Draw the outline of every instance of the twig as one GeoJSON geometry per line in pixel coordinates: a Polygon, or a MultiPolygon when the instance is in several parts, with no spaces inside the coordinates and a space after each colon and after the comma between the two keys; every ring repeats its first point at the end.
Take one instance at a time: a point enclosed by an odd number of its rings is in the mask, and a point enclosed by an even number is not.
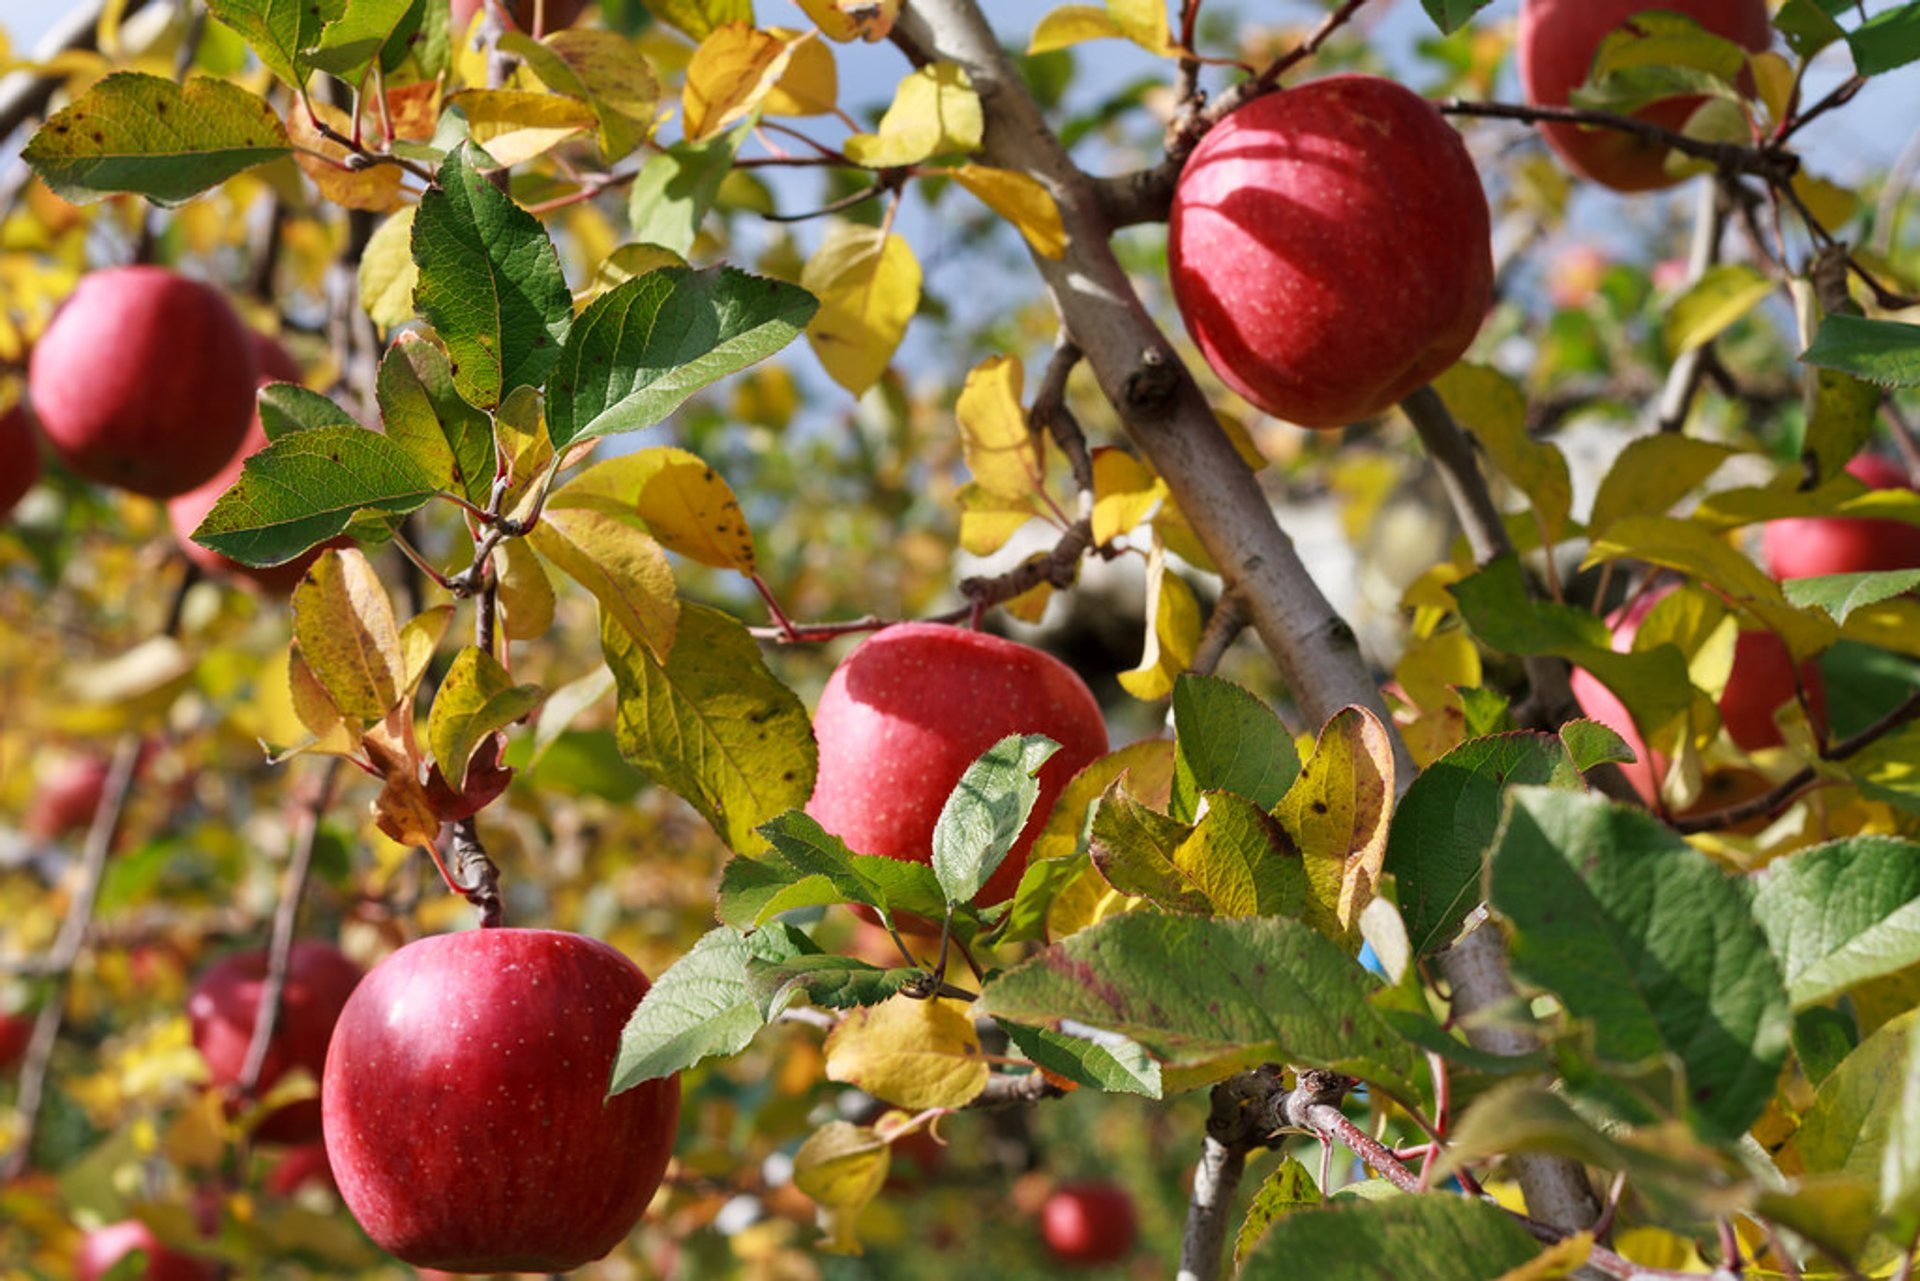
{"type": "Polygon", "coordinates": [[[1777,188],[1789,185],[1800,166],[1796,154],[1775,148],[1703,141],[1632,116],[1579,108],[1464,100],[1452,97],[1434,104],[1444,114],[1513,120],[1528,123],[1555,122],[1596,126],[1628,133],[1712,164],[1724,174],[1750,174],[1777,188]]]}
{"type": "Polygon", "coordinates": [[[1216,1281],[1220,1273],[1229,1218],[1248,1152],[1265,1145],[1285,1119],[1276,1115],[1289,1093],[1283,1088],[1281,1065],[1271,1064],[1227,1079],[1213,1087],[1201,1159],[1196,1168],[1183,1235],[1177,1281],[1216,1281]]]}
{"type": "Polygon", "coordinates": [[[1247,626],[1247,613],[1236,593],[1231,588],[1219,597],[1197,643],[1193,657],[1187,668],[1188,672],[1201,675],[1210,675],[1215,671],[1227,652],[1247,626]]]}
{"type": "Polygon", "coordinates": [[[989,1076],[986,1087],[966,1106],[971,1110],[987,1110],[1030,1104],[1045,1099],[1063,1096],[1065,1092],[1037,1069],[1024,1074],[998,1073],[989,1076]]]}
{"type": "MultiPolygon", "coordinates": [[[[1721,243],[1730,205],[1722,196],[1721,183],[1701,183],[1699,191],[1689,255],[1687,279],[1689,284],[1699,281],[1721,257],[1721,243]]],[[[1672,366],[1658,402],[1657,422],[1660,432],[1678,432],[1683,429],[1707,366],[1711,343],[1703,343],[1681,354],[1672,366]]]]}
{"type": "Polygon", "coordinates": [[[1064,335],[1057,342],[1039,386],[1035,392],[1028,421],[1033,428],[1047,430],[1068,461],[1076,486],[1082,493],[1091,494],[1095,488],[1090,455],[1083,432],[1076,418],[1066,404],[1067,383],[1073,369],[1082,359],[1081,351],[1064,335]]]}
{"type": "Polygon", "coordinates": [[[460,891],[480,913],[479,925],[484,929],[502,925],[503,907],[498,885],[498,870],[489,857],[479,837],[476,821],[470,817],[450,824],[450,837],[453,850],[455,874],[458,878],[460,891]]]}
{"type": "Polygon", "coordinates": [[[967,577],[958,586],[977,612],[1011,600],[1044,583],[1063,590],[1073,585],[1082,555],[1093,549],[1091,517],[1081,517],[1065,529],[1050,551],[1032,556],[1014,568],[999,575],[967,577]]]}

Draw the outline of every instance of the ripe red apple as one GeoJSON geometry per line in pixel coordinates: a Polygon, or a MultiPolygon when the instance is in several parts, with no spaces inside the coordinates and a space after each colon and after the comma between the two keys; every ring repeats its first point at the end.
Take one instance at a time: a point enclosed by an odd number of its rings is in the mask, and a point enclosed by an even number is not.
{"type": "MultiPolygon", "coordinates": [[[[585,0],[545,0],[544,31],[549,32],[572,25],[585,7],[585,0]]],[[[479,13],[483,0],[451,0],[451,30],[457,38],[468,32],[475,16],[479,13]]],[[[525,31],[533,30],[536,11],[536,0],[505,0],[500,6],[515,26],[525,31]]]]}
{"type": "Polygon", "coordinates": [[[254,356],[247,330],[219,291],[162,267],[138,266],[101,271],[85,276],[32,349],[28,399],[54,451],[77,475],[155,498],[180,494],[208,480],[240,447],[253,406],[254,356]]]}
{"type": "MultiPolygon", "coordinates": [[[[1897,570],[1920,567],[1920,526],[1892,519],[1856,517],[1817,517],[1776,520],[1766,524],[1762,537],[1762,550],[1770,575],[1781,580],[1831,574],[1897,570]]],[[[1872,489],[1909,488],[1908,476],[1900,466],[1879,455],[1861,454],[1848,463],[1845,470],[1872,489]]]]}
{"type": "Polygon", "coordinates": [[[263,1179],[263,1187],[269,1194],[283,1198],[291,1197],[310,1184],[337,1195],[338,1187],[328,1159],[324,1142],[318,1140],[285,1150],[263,1179]]]}
{"type": "Polygon", "coordinates": [[[37,481],[41,471],[38,438],[24,402],[17,402],[0,416],[0,521],[4,521],[37,481]]]}
{"type": "Polygon", "coordinates": [[[647,978],[625,956],[597,940],[556,931],[496,928],[429,937],[402,948],[371,971],[342,1012],[322,1078],[326,1144],[344,1201],[374,1241],[409,1264],[455,1271],[566,1271],[605,1255],[626,1236],[649,1204],[670,1159],[679,1105],[678,1077],[652,1081],[608,1099],[604,1097],[624,1026],[648,988],[647,978]]]}
{"type": "MultiPolygon", "coordinates": [[[[1780,745],[1784,740],[1773,718],[1775,710],[1796,697],[1792,661],[1783,640],[1768,630],[1742,630],[1738,635],[1728,680],[1718,705],[1723,724],[1735,745],[1747,752],[1780,745]]],[[[1651,753],[1623,703],[1589,671],[1575,667],[1569,684],[1583,713],[1619,733],[1636,755],[1636,762],[1619,767],[1648,805],[1656,807],[1667,762],[1651,753]]],[[[1676,587],[1672,585],[1642,594],[1608,616],[1614,651],[1629,652],[1639,626],[1655,605],[1676,587]]],[[[1817,664],[1810,660],[1799,667],[1813,716],[1825,720],[1824,687],[1817,664]]]]}
{"type": "Polygon", "coordinates": [[[1106,726],[1098,703],[1079,676],[1054,657],[1022,644],[973,630],[940,624],[912,623],[890,626],[866,639],[831,673],[813,718],[820,765],[807,813],[856,852],[929,863],[933,830],[948,796],[968,766],[998,740],[1012,734],[1045,733],[1062,747],[1039,771],[1039,797],[1027,826],[974,901],[985,906],[1011,897],[1025,868],[1027,854],[1061,792],[1076,773],[1107,750],[1106,726]]]}
{"type": "MultiPolygon", "coordinates": [[[[1692,18],[1706,30],[1755,51],[1765,50],[1771,35],[1766,0],[1522,0],[1517,39],[1519,69],[1526,101],[1534,105],[1567,106],[1570,92],[1585,82],[1604,37],[1643,11],[1666,10],[1692,18]]],[[[1615,190],[1632,192],[1665,188],[1679,180],[1665,173],[1666,148],[1624,131],[1545,121],[1538,126],[1548,143],[1572,170],[1615,190]]],[[[1657,101],[1635,113],[1636,118],[1678,131],[1703,100],[1695,95],[1657,101]]]]}
{"type": "Polygon", "coordinates": [[[1062,1185],[1049,1196],[1041,1210],[1041,1237],[1048,1250],[1060,1262],[1081,1267],[1117,1262],[1129,1255],[1137,1237],[1136,1215],[1131,1195],[1121,1186],[1106,1182],[1090,1181],[1062,1185]]]}
{"type": "Polygon", "coordinates": [[[33,1012],[24,1010],[16,1012],[0,1011],[0,1072],[6,1071],[17,1065],[24,1056],[30,1042],[35,1021],[33,1012]]]}
{"type": "Polygon", "coordinates": [[[1256,98],[1215,125],[1189,157],[1174,193],[1168,245],[1173,295],[1193,339],[1222,380],[1266,413],[1309,427],[1336,428],[1378,414],[1452,365],[1471,343],[1491,303],[1492,269],[1488,206],[1474,165],[1458,134],[1428,102],[1392,81],[1366,75],[1338,75],[1256,98]]]}
{"type": "Polygon", "coordinates": [[[137,1281],[211,1281],[217,1274],[210,1263],[165,1247],[149,1226],[138,1220],[128,1219],[88,1232],[83,1238],[75,1259],[73,1275],[77,1281],[97,1281],[108,1274],[123,1258],[137,1250],[146,1251],[147,1263],[137,1281]]]}
{"type": "Polygon", "coordinates": [[[23,821],[23,829],[41,840],[57,840],[88,828],[101,801],[110,766],[106,758],[95,755],[70,756],[58,762],[40,780],[23,821]]]}
{"type": "MultiPolygon", "coordinates": [[[[363,975],[359,967],[331,944],[318,940],[298,940],[293,944],[280,1010],[258,1083],[262,1093],[287,1072],[300,1067],[319,1079],[337,1018],[363,975]]],[[[269,964],[264,948],[229,955],[201,975],[189,996],[188,1007],[194,1044],[206,1062],[213,1084],[226,1085],[239,1081],[253,1032],[269,964]]],[[[310,1143],[321,1136],[320,1100],[311,1098],[283,1106],[264,1118],[253,1133],[258,1140],[290,1144],[310,1143]]]]}

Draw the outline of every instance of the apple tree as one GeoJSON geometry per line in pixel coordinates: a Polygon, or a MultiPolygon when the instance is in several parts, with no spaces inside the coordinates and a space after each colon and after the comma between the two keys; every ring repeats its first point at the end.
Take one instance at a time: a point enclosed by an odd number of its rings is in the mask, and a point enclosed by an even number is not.
{"type": "Polygon", "coordinates": [[[603,1276],[1038,1276],[1108,1264],[1145,1278],[1909,1275],[1920,1239],[1920,493],[1920,330],[1910,111],[1920,3],[1590,0],[1091,3],[1044,7],[973,0],[127,0],[70,7],[0,88],[0,127],[19,149],[0,191],[0,905],[0,1262],[18,1276],[387,1276],[572,1269],[603,1276]],[[1838,129],[1905,150],[1848,173],[1838,129]]]}

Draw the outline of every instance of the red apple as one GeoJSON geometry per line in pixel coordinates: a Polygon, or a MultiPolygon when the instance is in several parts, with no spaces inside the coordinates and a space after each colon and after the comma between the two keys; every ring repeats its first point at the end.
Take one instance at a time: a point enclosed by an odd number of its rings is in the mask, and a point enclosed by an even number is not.
{"type": "Polygon", "coordinates": [[[1221,379],[1261,410],[1306,427],[1336,428],[1380,413],[1452,365],[1471,343],[1491,303],[1492,271],[1488,206],[1474,165],[1458,134],[1428,102],[1392,81],[1366,75],[1338,75],[1257,98],[1217,124],[1190,155],[1175,191],[1168,244],[1173,295],[1193,339],[1221,379]]]}
{"type": "MultiPolygon", "coordinates": [[[[544,17],[544,31],[549,32],[572,25],[585,7],[585,0],[545,0],[544,17]]],[[[466,35],[484,0],[451,0],[451,30],[457,38],[466,35]]],[[[536,13],[536,0],[503,0],[499,7],[519,29],[529,31],[533,30],[536,13]]]]}
{"type": "Polygon", "coordinates": [[[1049,1252],[1062,1263],[1079,1266],[1090,1266],[1118,1262],[1131,1252],[1138,1233],[1133,1199],[1125,1189],[1113,1183],[1091,1181],[1062,1185],[1050,1195],[1041,1210],[1041,1237],[1049,1252]]]}
{"type": "Polygon", "coordinates": [[[0,416],[0,521],[4,521],[37,481],[41,471],[38,440],[24,402],[17,402],[0,416]]]}
{"type": "MultiPolygon", "coordinates": [[[[1856,517],[1817,517],[1776,520],[1766,524],[1762,537],[1762,550],[1770,575],[1781,580],[1832,574],[1885,571],[1920,567],[1920,526],[1892,519],[1856,517]]],[[[1847,463],[1847,472],[1873,489],[1910,488],[1906,471],[1889,459],[1865,453],[1847,463]]]]}
{"type": "MultiPolygon", "coordinates": [[[[1693,19],[1706,30],[1755,51],[1765,50],[1771,36],[1766,0],[1522,0],[1517,40],[1519,69],[1526,100],[1534,105],[1567,106],[1571,91],[1585,83],[1603,38],[1639,13],[1652,10],[1671,11],[1693,19]]],[[[1669,187],[1679,180],[1665,173],[1666,148],[1624,131],[1545,121],[1538,126],[1547,141],[1573,171],[1619,191],[1643,191],[1669,187]]],[[[1695,95],[1657,101],[1635,113],[1637,118],[1678,131],[1703,100],[1695,95]]]]}
{"type": "Polygon", "coordinates": [[[292,1197],[309,1184],[337,1195],[338,1187],[328,1160],[324,1141],[316,1141],[285,1150],[265,1176],[262,1187],[270,1194],[282,1198],[292,1197]]]}
{"type": "Polygon", "coordinates": [[[100,271],[84,277],[31,351],[28,399],[53,450],[74,472],[88,479],[157,498],[180,494],[210,479],[239,449],[253,407],[254,357],[248,332],[224,297],[215,289],[164,268],[143,266],[100,271]]]}
{"type": "Polygon", "coordinates": [[[60,761],[40,779],[23,821],[23,827],[30,834],[43,840],[57,840],[88,828],[101,801],[110,768],[107,758],[89,755],[68,757],[60,761]]]}
{"type": "MultiPolygon", "coordinates": [[[[362,976],[361,969],[334,946],[314,939],[294,942],[281,1007],[257,1086],[263,1093],[290,1070],[303,1069],[319,1080],[336,1020],[362,976]]],[[[200,976],[189,997],[188,1008],[194,1044],[206,1062],[213,1084],[228,1086],[241,1078],[269,966],[266,950],[256,949],[227,956],[200,976]]],[[[264,1118],[253,1133],[262,1141],[292,1144],[308,1143],[321,1137],[320,1100],[311,1098],[283,1106],[264,1118]]]]}
{"type": "Polygon", "coordinates": [[[31,1039],[36,1017],[32,1011],[0,1012],[0,1073],[8,1070],[18,1064],[25,1054],[31,1039]]]}
{"type": "Polygon", "coordinates": [[[597,940],[556,931],[495,928],[425,938],[399,950],[370,972],[341,1014],[324,1072],[322,1097],[327,1148],[344,1201],[374,1241],[409,1264],[455,1271],[567,1271],[605,1255],[629,1233],[656,1191],[670,1159],[679,1106],[678,1077],[651,1081],[611,1098],[604,1097],[624,1026],[648,988],[647,978],[625,956],[597,940]]]}
{"type": "Polygon", "coordinates": [[[146,1252],[147,1264],[136,1281],[211,1281],[217,1274],[210,1263],[165,1247],[149,1226],[138,1220],[129,1219],[87,1232],[74,1259],[74,1281],[100,1281],[126,1256],[138,1250],[146,1252]]]}
{"type": "Polygon", "coordinates": [[[1022,644],[973,630],[940,624],[910,623],[885,628],[864,641],[831,673],[813,720],[819,751],[818,775],[806,812],[857,853],[930,863],[933,830],[949,794],[972,762],[999,740],[1011,734],[1045,734],[1062,747],[1039,771],[1040,793],[1029,823],[974,900],[984,906],[1008,899],[1018,886],[1031,847],[1059,795],[1074,775],[1107,750],[1106,726],[1098,703],[1079,676],[1054,657],[1022,644]]]}

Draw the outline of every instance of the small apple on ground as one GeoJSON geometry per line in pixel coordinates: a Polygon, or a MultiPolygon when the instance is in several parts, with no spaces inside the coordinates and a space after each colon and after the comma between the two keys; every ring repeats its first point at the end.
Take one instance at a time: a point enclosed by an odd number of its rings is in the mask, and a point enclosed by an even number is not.
{"type": "Polygon", "coordinates": [[[1377,415],[1451,366],[1472,342],[1491,304],[1492,272],[1488,206],[1476,169],[1460,137],[1431,104],[1393,81],[1365,75],[1337,75],[1256,98],[1215,125],[1188,159],[1174,193],[1168,245],[1173,294],[1190,334],[1220,378],[1262,411],[1306,427],[1335,428],[1377,415]]]}
{"type": "Polygon", "coordinates": [[[219,291],[162,267],[137,266],[100,271],[85,276],[32,349],[29,371],[29,399],[43,433],[56,453],[77,475],[159,499],[183,493],[210,479],[239,449],[253,408],[254,356],[248,332],[219,291]]]}
{"type": "Polygon", "coordinates": [[[1134,1203],[1126,1189],[1108,1182],[1089,1181],[1062,1185],[1049,1196],[1041,1210],[1041,1237],[1050,1254],[1063,1263],[1079,1266],[1090,1266],[1117,1262],[1131,1253],[1138,1233],[1134,1203]]]}
{"type": "Polygon", "coordinates": [[[652,1081],[605,1099],[623,1028],[650,985],[628,958],[597,940],[557,931],[491,928],[430,937],[402,948],[371,971],[341,1013],[321,1086],[326,1143],[343,1199],[375,1243],[410,1264],[456,1271],[567,1271],[604,1256],[627,1235],[648,1205],[670,1161],[679,1107],[678,1077],[652,1081]]]}
{"type": "Polygon", "coordinates": [[[21,500],[33,487],[41,473],[38,437],[24,403],[17,402],[0,416],[0,521],[7,519],[21,500]]]}
{"type": "MultiPolygon", "coordinates": [[[[290,1070],[303,1069],[319,1080],[337,1019],[363,974],[359,967],[330,943],[300,939],[293,944],[280,1010],[257,1086],[263,1093],[290,1070]]],[[[200,976],[189,997],[188,1008],[194,1044],[204,1059],[214,1085],[231,1085],[240,1080],[259,1009],[269,963],[266,950],[256,949],[227,956],[200,976]]],[[[264,1118],[253,1133],[258,1140],[299,1145],[317,1140],[322,1132],[319,1099],[308,1099],[283,1106],[264,1118]]]]}
{"type": "MultiPolygon", "coordinates": [[[[1517,39],[1518,62],[1525,98],[1531,105],[1568,106],[1571,91],[1585,82],[1604,38],[1639,13],[1660,9],[1690,17],[1708,31],[1754,51],[1764,50],[1772,38],[1766,0],[1522,0],[1517,39]]],[[[1541,122],[1537,127],[1552,148],[1573,171],[1615,190],[1633,192],[1666,188],[1679,180],[1665,173],[1667,148],[1624,131],[1560,122],[1541,122]]],[[[1633,114],[1637,118],[1678,132],[1704,100],[1696,95],[1657,101],[1633,114]]]]}
{"type": "Polygon", "coordinates": [[[1041,650],[981,632],[942,624],[912,623],[886,627],[863,642],[831,673],[813,718],[820,765],[807,813],[857,853],[930,863],[933,830],[948,796],[969,765],[997,741],[1011,734],[1045,734],[1062,746],[1039,772],[1040,794],[1029,823],[974,901],[982,906],[1004,901],[1016,890],[1029,850],[1057,799],[1074,774],[1107,751],[1106,727],[1099,705],[1078,674],[1041,650]]]}
{"type": "Polygon", "coordinates": [[[137,1250],[146,1252],[146,1268],[130,1281],[211,1281],[217,1274],[210,1263],[164,1246],[149,1226],[138,1220],[129,1219],[88,1232],[83,1239],[74,1262],[74,1281],[101,1281],[127,1256],[137,1250]]]}
{"type": "MultiPolygon", "coordinates": [[[[1848,517],[1811,517],[1769,521],[1762,534],[1762,551],[1770,575],[1781,580],[1832,574],[1888,571],[1920,567],[1920,526],[1884,518],[1848,517]]],[[[1897,464],[1878,455],[1862,454],[1849,461],[1845,471],[1872,489],[1910,488],[1906,472],[1897,464]]]]}
{"type": "MultiPolygon", "coordinates": [[[[549,32],[570,26],[576,21],[585,7],[585,0],[544,0],[544,31],[549,32]]],[[[504,0],[498,7],[518,29],[531,32],[534,28],[537,0],[504,0]]],[[[451,30],[457,38],[469,31],[485,0],[451,0],[451,30]]]]}

